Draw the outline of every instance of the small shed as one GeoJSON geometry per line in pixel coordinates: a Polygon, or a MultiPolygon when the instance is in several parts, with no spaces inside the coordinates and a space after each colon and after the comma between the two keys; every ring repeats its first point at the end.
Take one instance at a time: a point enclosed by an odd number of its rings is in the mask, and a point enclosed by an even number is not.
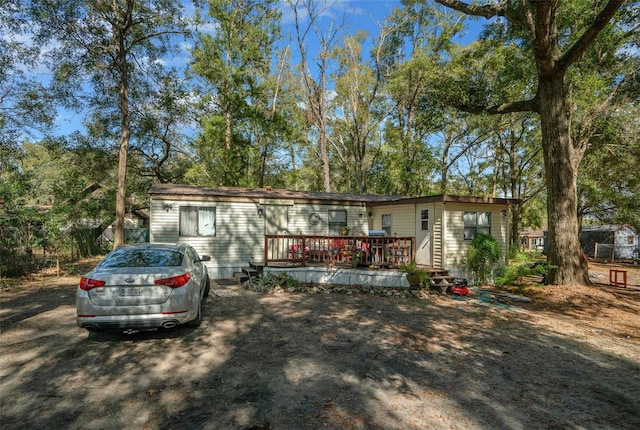
{"type": "Polygon", "coordinates": [[[520,248],[524,251],[536,251],[543,252],[545,248],[546,231],[539,229],[534,229],[527,227],[522,230],[519,235],[520,248]]]}
{"type": "Polygon", "coordinates": [[[625,225],[587,225],[582,227],[580,235],[580,242],[584,252],[587,256],[598,259],[625,260],[630,260],[634,258],[634,251],[638,249],[639,245],[639,236],[633,227],[625,225]]]}

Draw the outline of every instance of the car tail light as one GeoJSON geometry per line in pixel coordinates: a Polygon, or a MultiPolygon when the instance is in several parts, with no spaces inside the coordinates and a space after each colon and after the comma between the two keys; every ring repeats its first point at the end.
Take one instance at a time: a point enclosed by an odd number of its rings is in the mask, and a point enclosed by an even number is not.
{"type": "Polygon", "coordinates": [[[174,277],[155,280],[153,284],[167,286],[171,288],[178,288],[183,286],[187,284],[191,277],[192,276],[188,273],[183,274],[174,277]]]}
{"type": "Polygon", "coordinates": [[[105,286],[106,282],[104,281],[92,279],[84,277],[82,277],[80,281],[79,287],[83,290],[88,291],[94,288],[105,286]]]}

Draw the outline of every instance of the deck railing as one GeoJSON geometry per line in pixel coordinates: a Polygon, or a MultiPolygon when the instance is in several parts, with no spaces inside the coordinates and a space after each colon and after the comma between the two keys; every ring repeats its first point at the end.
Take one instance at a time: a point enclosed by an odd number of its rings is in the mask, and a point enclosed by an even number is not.
{"type": "Polygon", "coordinates": [[[384,267],[397,268],[404,264],[409,263],[415,259],[415,237],[409,237],[338,236],[277,235],[265,235],[264,258],[265,266],[281,264],[303,266],[314,264],[332,266],[340,266],[380,268],[384,267]]]}

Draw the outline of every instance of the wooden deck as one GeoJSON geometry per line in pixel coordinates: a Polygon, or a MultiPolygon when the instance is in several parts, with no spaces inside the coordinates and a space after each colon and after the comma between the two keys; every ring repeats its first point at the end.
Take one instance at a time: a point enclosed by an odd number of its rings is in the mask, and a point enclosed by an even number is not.
{"type": "Polygon", "coordinates": [[[396,268],[409,263],[415,259],[415,237],[386,237],[352,236],[265,235],[264,264],[268,266],[279,266],[286,265],[290,267],[316,265],[325,266],[360,267],[372,269],[383,268],[396,268]]]}

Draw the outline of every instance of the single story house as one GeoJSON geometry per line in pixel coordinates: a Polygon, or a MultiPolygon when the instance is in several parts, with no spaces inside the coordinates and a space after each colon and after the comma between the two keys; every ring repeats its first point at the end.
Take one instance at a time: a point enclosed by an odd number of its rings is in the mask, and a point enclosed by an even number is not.
{"type": "Polygon", "coordinates": [[[584,253],[590,257],[613,260],[620,259],[625,259],[629,260],[638,258],[638,249],[640,246],[640,237],[633,227],[624,225],[583,225],[580,234],[580,240],[584,253]]]}
{"type": "Polygon", "coordinates": [[[265,188],[204,187],[170,184],[154,184],[150,190],[150,241],[154,243],[189,243],[201,254],[210,255],[209,269],[211,278],[225,279],[250,262],[263,262],[265,255],[265,238],[269,235],[344,235],[344,227],[348,227],[350,236],[367,236],[374,231],[382,233],[388,237],[415,237],[415,259],[418,264],[447,270],[454,276],[464,276],[463,257],[475,234],[480,232],[491,234],[502,244],[503,256],[507,253],[509,241],[508,208],[518,200],[509,199],[444,195],[413,198],[394,196],[295,191],[265,188]]]}
{"type": "MultiPolygon", "coordinates": [[[[149,211],[146,209],[135,209],[125,214],[124,225],[124,243],[143,243],[149,241],[149,211]]],[[[115,223],[111,223],[102,233],[100,239],[103,246],[110,246],[113,244],[115,233],[115,223]]]]}
{"type": "Polygon", "coordinates": [[[539,229],[534,229],[527,227],[521,231],[519,235],[520,241],[520,248],[524,251],[536,251],[543,252],[545,248],[546,231],[539,229]]]}

